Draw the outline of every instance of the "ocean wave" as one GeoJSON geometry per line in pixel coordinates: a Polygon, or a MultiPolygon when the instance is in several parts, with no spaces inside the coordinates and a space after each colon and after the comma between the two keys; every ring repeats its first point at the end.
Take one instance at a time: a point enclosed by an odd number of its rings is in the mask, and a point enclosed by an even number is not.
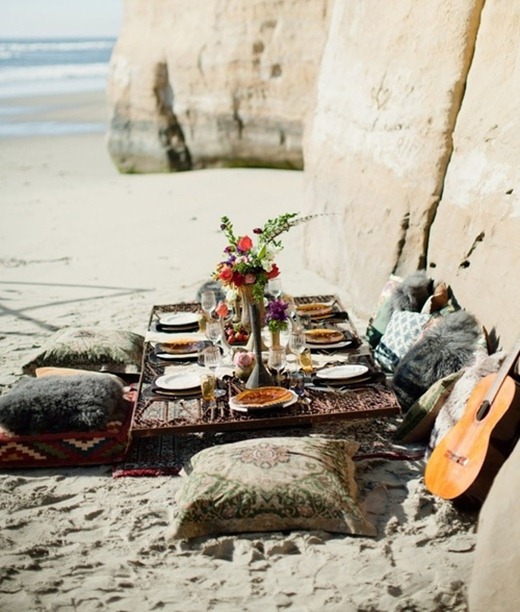
{"type": "Polygon", "coordinates": [[[77,51],[100,50],[109,50],[114,46],[115,40],[84,40],[80,41],[33,41],[29,42],[15,41],[6,41],[0,42],[0,58],[8,58],[26,53],[54,51],[64,52],[77,51]]]}
{"type": "Polygon", "coordinates": [[[77,79],[95,77],[104,77],[108,75],[108,63],[95,63],[93,64],[60,64],[44,66],[14,67],[4,68],[0,68],[0,84],[25,81],[61,80],[66,79],[77,79]]]}

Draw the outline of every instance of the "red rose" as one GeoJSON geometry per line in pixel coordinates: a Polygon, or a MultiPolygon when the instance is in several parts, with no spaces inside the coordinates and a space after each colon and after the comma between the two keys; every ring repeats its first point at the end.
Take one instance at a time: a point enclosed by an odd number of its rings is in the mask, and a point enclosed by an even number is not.
{"type": "Polygon", "coordinates": [[[238,272],[234,272],[233,275],[232,279],[233,283],[236,287],[240,287],[244,284],[245,280],[244,276],[240,273],[238,272]]]}
{"type": "Polygon", "coordinates": [[[240,251],[245,252],[246,252],[250,251],[253,245],[252,239],[248,236],[244,236],[239,239],[237,243],[237,247],[240,251]]]}
{"type": "Polygon", "coordinates": [[[276,277],[280,275],[280,271],[277,265],[275,264],[273,264],[271,269],[268,273],[267,271],[267,278],[270,279],[276,278],[276,277]]]}
{"type": "Polygon", "coordinates": [[[227,266],[223,266],[219,272],[219,279],[223,281],[225,283],[230,283],[233,277],[233,272],[231,268],[227,266]]]}

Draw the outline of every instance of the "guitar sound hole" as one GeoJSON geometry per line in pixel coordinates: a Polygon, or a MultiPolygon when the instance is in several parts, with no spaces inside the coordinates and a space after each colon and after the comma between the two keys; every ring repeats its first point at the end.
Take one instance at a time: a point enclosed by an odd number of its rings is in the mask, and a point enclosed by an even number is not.
{"type": "Polygon", "coordinates": [[[481,405],[478,410],[476,416],[477,420],[480,421],[484,419],[487,415],[489,413],[490,407],[491,406],[489,401],[485,400],[481,405]]]}

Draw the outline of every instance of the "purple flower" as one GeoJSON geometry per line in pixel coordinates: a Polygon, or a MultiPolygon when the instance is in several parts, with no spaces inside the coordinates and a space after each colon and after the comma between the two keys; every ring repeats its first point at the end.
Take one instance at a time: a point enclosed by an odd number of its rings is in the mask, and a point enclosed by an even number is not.
{"type": "Polygon", "coordinates": [[[289,308],[289,304],[280,299],[276,299],[269,302],[267,307],[266,314],[266,322],[274,321],[283,322],[281,323],[287,322],[288,318],[287,309],[289,308]]]}

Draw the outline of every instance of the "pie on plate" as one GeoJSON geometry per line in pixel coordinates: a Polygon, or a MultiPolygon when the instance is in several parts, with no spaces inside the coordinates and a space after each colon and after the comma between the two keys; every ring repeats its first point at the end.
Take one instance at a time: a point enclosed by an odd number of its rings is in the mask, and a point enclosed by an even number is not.
{"type": "Polygon", "coordinates": [[[159,343],[156,348],[157,353],[165,353],[173,355],[197,353],[200,340],[187,337],[179,338],[167,342],[159,343]]]}
{"type": "Polygon", "coordinates": [[[306,330],[305,333],[306,341],[310,344],[333,344],[344,340],[344,336],[342,332],[338,330],[323,328],[316,328],[318,329],[306,330]]]}
{"type": "Polygon", "coordinates": [[[328,304],[319,302],[313,302],[315,303],[301,304],[296,307],[297,313],[300,315],[314,317],[321,317],[332,314],[333,310],[332,306],[328,304]]]}
{"type": "Polygon", "coordinates": [[[295,396],[294,392],[286,388],[273,386],[261,387],[253,389],[248,389],[238,394],[231,399],[230,407],[238,409],[265,408],[270,408],[284,405],[292,401],[295,396]]]}

